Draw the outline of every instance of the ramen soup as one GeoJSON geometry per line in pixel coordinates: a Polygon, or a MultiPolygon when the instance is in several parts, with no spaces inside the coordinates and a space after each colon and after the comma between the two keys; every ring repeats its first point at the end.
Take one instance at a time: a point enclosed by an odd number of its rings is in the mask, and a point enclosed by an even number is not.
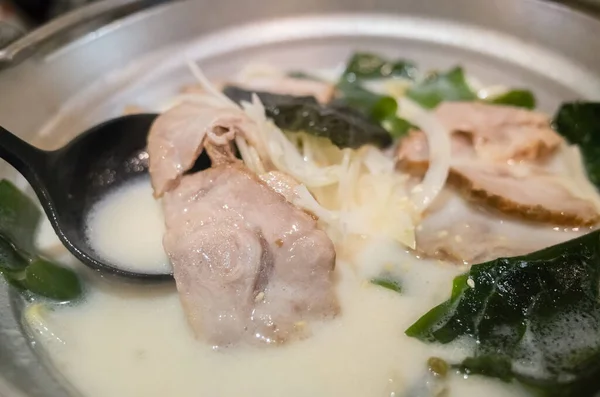
{"type": "MultiPolygon", "coordinates": [[[[65,253],[47,221],[26,224],[38,230],[34,248],[14,229],[0,228],[2,256],[18,270],[4,271],[5,278],[29,298],[23,320],[40,354],[47,357],[61,377],[84,396],[211,396],[298,397],[535,396],[592,396],[598,393],[600,369],[600,236],[596,230],[600,209],[596,185],[600,179],[594,145],[599,142],[600,104],[566,103],[552,117],[535,109],[535,95],[527,90],[485,86],[467,77],[461,68],[424,73],[409,62],[392,62],[373,54],[354,54],[341,76],[251,67],[225,81],[209,82],[196,65],[189,65],[199,84],[185,87],[156,120],[148,135],[149,174],[117,188],[99,201],[87,217],[87,237],[99,256],[125,270],[154,274],[173,270],[174,281],[161,284],[132,284],[86,271],[65,253]],[[211,159],[211,166],[199,171],[190,172],[200,154],[211,159]]],[[[9,183],[2,183],[21,204],[15,211],[23,219],[37,209],[9,183]]]]}

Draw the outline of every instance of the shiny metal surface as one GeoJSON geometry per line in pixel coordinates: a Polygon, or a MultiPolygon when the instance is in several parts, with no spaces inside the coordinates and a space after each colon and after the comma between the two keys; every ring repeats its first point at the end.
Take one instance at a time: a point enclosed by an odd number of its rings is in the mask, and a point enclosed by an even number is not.
{"type": "Polygon", "coordinates": [[[165,2],[169,0],[122,0],[120,1],[103,1],[89,5],[66,15],[32,32],[23,38],[4,48],[0,48],[0,69],[14,66],[27,57],[36,52],[40,53],[44,50],[43,46],[49,44],[51,48],[55,48],[61,44],[60,39],[66,40],[74,34],[81,34],[96,27],[101,26],[105,22],[126,16],[165,2]],[[84,25],[89,22],[93,27],[84,25]]]}
{"type": "MultiPolygon", "coordinates": [[[[232,0],[212,2],[198,0],[159,5],[103,26],[53,51],[31,51],[29,46],[51,42],[55,33],[70,31],[77,18],[58,21],[44,32],[39,31],[3,54],[5,70],[0,72],[0,124],[46,148],[58,147],[76,133],[108,117],[120,114],[126,105],[132,104],[155,109],[183,85],[194,80],[184,66],[186,59],[198,60],[208,75],[217,77],[227,75],[249,61],[270,62],[293,68],[337,67],[352,50],[366,50],[413,59],[425,67],[448,67],[459,63],[480,80],[534,89],[543,110],[552,111],[561,101],[578,98],[600,99],[600,40],[600,21],[552,2],[533,0],[323,0],[239,2],[232,0]]],[[[20,300],[9,292],[0,279],[0,396],[63,396],[70,394],[40,361],[20,331],[20,300]]],[[[132,0],[99,3],[100,16],[117,7],[140,2],[132,0]]],[[[6,165],[0,164],[1,175],[15,175],[6,165]]]]}

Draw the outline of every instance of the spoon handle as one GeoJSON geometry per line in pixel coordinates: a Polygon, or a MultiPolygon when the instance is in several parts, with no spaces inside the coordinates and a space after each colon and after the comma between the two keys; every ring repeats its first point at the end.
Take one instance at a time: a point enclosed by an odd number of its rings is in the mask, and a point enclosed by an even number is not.
{"type": "Polygon", "coordinates": [[[29,144],[0,126],[0,157],[6,161],[24,176],[32,186],[39,186],[42,182],[42,174],[46,172],[48,156],[45,152],[29,144]]]}

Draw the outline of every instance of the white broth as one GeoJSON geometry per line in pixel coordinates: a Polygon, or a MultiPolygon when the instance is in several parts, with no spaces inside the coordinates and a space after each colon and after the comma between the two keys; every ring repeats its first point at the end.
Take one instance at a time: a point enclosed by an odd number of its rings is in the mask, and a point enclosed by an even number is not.
{"type": "MultiPolygon", "coordinates": [[[[304,197],[287,198],[298,208],[314,214],[335,245],[336,266],[333,278],[341,312],[331,321],[298,322],[308,327],[308,338],[275,345],[238,344],[214,346],[190,326],[193,315],[184,309],[174,282],[161,285],[132,285],[97,276],[85,277],[85,298],[71,305],[53,305],[35,301],[25,309],[24,320],[41,353],[47,356],[58,372],[86,397],[201,397],[427,397],[442,396],[478,397],[531,396],[523,386],[481,376],[466,376],[451,368],[447,377],[433,378],[427,361],[435,356],[454,364],[473,354],[474,341],[464,339],[447,344],[427,343],[405,335],[405,330],[430,309],[449,298],[454,278],[470,267],[421,258],[416,236],[424,230],[440,239],[470,246],[478,235],[497,234],[500,239],[525,245],[538,243],[546,247],[584,234],[587,229],[557,227],[548,223],[527,223],[470,205],[453,192],[446,198],[445,172],[431,178],[445,183],[413,186],[408,175],[397,172],[396,158],[379,149],[355,150],[318,146],[313,136],[301,139],[302,153],[284,133],[262,122],[265,110],[256,103],[245,112],[261,115],[255,123],[260,126],[264,146],[273,151],[271,162],[311,190],[304,197]],[[420,213],[409,199],[422,188],[430,193],[434,204],[420,213]],[[400,281],[402,292],[396,292],[370,282],[385,273],[400,281]],[[472,234],[447,233],[455,225],[472,234]]],[[[149,179],[140,179],[109,194],[95,206],[88,220],[87,239],[103,258],[133,272],[156,273],[172,270],[162,244],[165,231],[162,204],[154,199],[149,179]]],[[[565,174],[581,198],[590,199],[596,207],[600,201],[594,188],[582,176],[580,181],[558,160],[569,160],[563,152],[552,166],[556,172],[565,174]]],[[[46,221],[40,228],[37,239],[40,250],[49,256],[65,258],[65,252],[46,221]]],[[[250,151],[237,143],[247,169],[261,175],[264,167],[258,167],[250,151]]],[[[192,255],[203,254],[207,244],[220,235],[212,233],[192,255]]],[[[583,176],[578,158],[570,164],[583,176]]],[[[185,227],[197,220],[204,227],[202,218],[185,219],[185,227]]],[[[231,194],[216,202],[226,207],[231,194]]],[[[193,290],[207,280],[201,277],[189,290],[193,290]]],[[[447,168],[451,166],[449,153],[444,157],[447,168]]],[[[436,120],[424,112],[426,121],[436,120]]],[[[169,205],[164,211],[169,220],[169,205]]],[[[307,258],[316,256],[312,250],[307,258]]]]}
{"type": "MultiPolygon", "coordinates": [[[[427,310],[447,297],[453,277],[462,270],[453,266],[415,259],[393,244],[379,241],[363,251],[364,267],[338,261],[337,271],[337,288],[343,312],[334,322],[313,325],[311,338],[282,346],[263,348],[238,347],[214,350],[207,344],[195,339],[187,323],[176,292],[172,286],[158,287],[133,287],[96,281],[90,288],[85,302],[74,306],[51,309],[33,306],[28,309],[25,318],[41,347],[49,356],[57,369],[85,395],[93,397],[118,396],[237,396],[268,397],[399,396],[416,387],[427,371],[426,362],[431,355],[458,359],[467,352],[458,346],[427,345],[404,335],[404,330],[427,310]],[[383,267],[393,267],[404,278],[406,288],[402,295],[364,281],[365,276],[383,267]]],[[[459,374],[450,379],[450,396],[480,396],[483,390],[490,397],[527,395],[518,387],[507,385],[495,380],[472,376],[466,380],[459,374]]]]}
{"type": "Polygon", "coordinates": [[[162,239],[165,229],[160,202],[153,199],[151,186],[148,178],[141,178],[110,193],[94,206],[87,220],[87,237],[90,244],[101,257],[123,269],[136,272],[149,273],[169,273],[171,267],[162,246],[162,239]]]}

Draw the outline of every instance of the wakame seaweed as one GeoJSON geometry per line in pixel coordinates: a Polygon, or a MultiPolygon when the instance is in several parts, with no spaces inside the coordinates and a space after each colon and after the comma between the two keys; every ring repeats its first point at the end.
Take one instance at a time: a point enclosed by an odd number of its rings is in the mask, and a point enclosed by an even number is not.
{"type": "Polygon", "coordinates": [[[411,62],[403,59],[390,61],[376,54],[357,52],[351,57],[342,76],[342,79],[350,82],[361,80],[379,79],[386,78],[402,78],[414,80],[417,73],[417,67],[411,62]]]}
{"type": "Polygon", "coordinates": [[[407,92],[408,97],[425,108],[431,109],[437,107],[442,101],[472,101],[477,100],[477,95],[469,86],[466,80],[462,67],[456,67],[446,72],[438,72],[430,74],[427,78],[411,87],[407,92]]]}
{"type": "MultiPolygon", "coordinates": [[[[433,109],[441,103],[445,101],[479,101],[477,94],[469,85],[461,67],[456,67],[446,72],[436,72],[431,74],[422,81],[418,82],[407,91],[407,96],[425,108],[433,109]]],[[[531,91],[520,89],[514,89],[506,92],[494,97],[489,98],[484,101],[491,104],[512,106],[533,109],[536,105],[535,97],[531,91]]]]}
{"type": "MultiPolygon", "coordinates": [[[[293,132],[303,131],[316,136],[329,138],[335,145],[341,148],[358,148],[368,143],[379,147],[385,147],[390,145],[392,141],[390,134],[382,127],[374,123],[357,110],[342,104],[323,105],[318,103],[314,97],[297,97],[286,95],[281,95],[264,92],[256,92],[265,107],[267,116],[272,119],[279,128],[293,132]]],[[[237,102],[246,101],[251,101],[252,92],[233,86],[226,86],[223,91],[229,98],[237,102]]]]}
{"type": "Polygon", "coordinates": [[[406,334],[426,342],[448,343],[463,337],[473,338],[477,342],[473,356],[456,365],[465,373],[486,375],[508,381],[516,379],[542,396],[561,397],[571,396],[590,397],[600,391],[600,231],[595,231],[581,237],[523,256],[498,259],[471,267],[469,272],[455,278],[450,299],[429,311],[407,330],[406,334]]]}
{"type": "Polygon", "coordinates": [[[581,152],[584,164],[588,177],[598,190],[600,190],[600,102],[574,102],[563,104],[557,113],[554,119],[554,126],[557,132],[560,134],[570,143],[578,146],[581,152]]]}
{"type": "Polygon", "coordinates": [[[395,139],[406,134],[413,127],[411,123],[397,116],[398,106],[397,102],[392,96],[378,94],[365,89],[362,85],[357,82],[350,82],[342,80],[337,85],[338,98],[332,104],[338,106],[344,106],[352,108],[360,112],[369,119],[385,128],[395,139]]]}
{"type": "Polygon", "coordinates": [[[62,301],[73,300],[80,296],[82,291],[79,279],[74,272],[57,264],[42,258],[35,254],[33,240],[37,228],[41,213],[33,201],[7,180],[1,180],[0,185],[0,272],[9,284],[17,288],[52,299],[62,301]]]}
{"type": "Polygon", "coordinates": [[[531,91],[525,90],[512,90],[497,96],[487,99],[488,102],[492,104],[513,106],[520,107],[527,109],[534,109],[536,106],[536,101],[535,97],[531,91]]]}
{"type": "Polygon", "coordinates": [[[33,249],[34,243],[34,232],[39,222],[41,216],[41,212],[34,202],[11,183],[6,180],[0,180],[0,236],[9,241],[19,244],[22,249],[27,250],[33,249]]]}
{"type": "Polygon", "coordinates": [[[289,77],[297,79],[301,79],[315,81],[323,81],[318,77],[313,75],[302,71],[291,71],[286,75],[289,77]]]}
{"type": "Polygon", "coordinates": [[[387,274],[382,275],[372,279],[369,281],[373,284],[390,290],[398,293],[402,293],[402,284],[399,280],[392,276],[387,274]]]}
{"type": "Polygon", "coordinates": [[[388,78],[401,78],[412,80],[416,77],[417,69],[413,63],[405,60],[389,61],[377,55],[368,53],[355,53],[350,59],[336,87],[338,95],[335,102],[356,109],[373,121],[384,127],[395,139],[407,134],[410,129],[414,127],[411,123],[397,116],[398,106],[397,102],[392,96],[375,93],[365,88],[362,83],[368,80],[374,80],[388,78]]]}

